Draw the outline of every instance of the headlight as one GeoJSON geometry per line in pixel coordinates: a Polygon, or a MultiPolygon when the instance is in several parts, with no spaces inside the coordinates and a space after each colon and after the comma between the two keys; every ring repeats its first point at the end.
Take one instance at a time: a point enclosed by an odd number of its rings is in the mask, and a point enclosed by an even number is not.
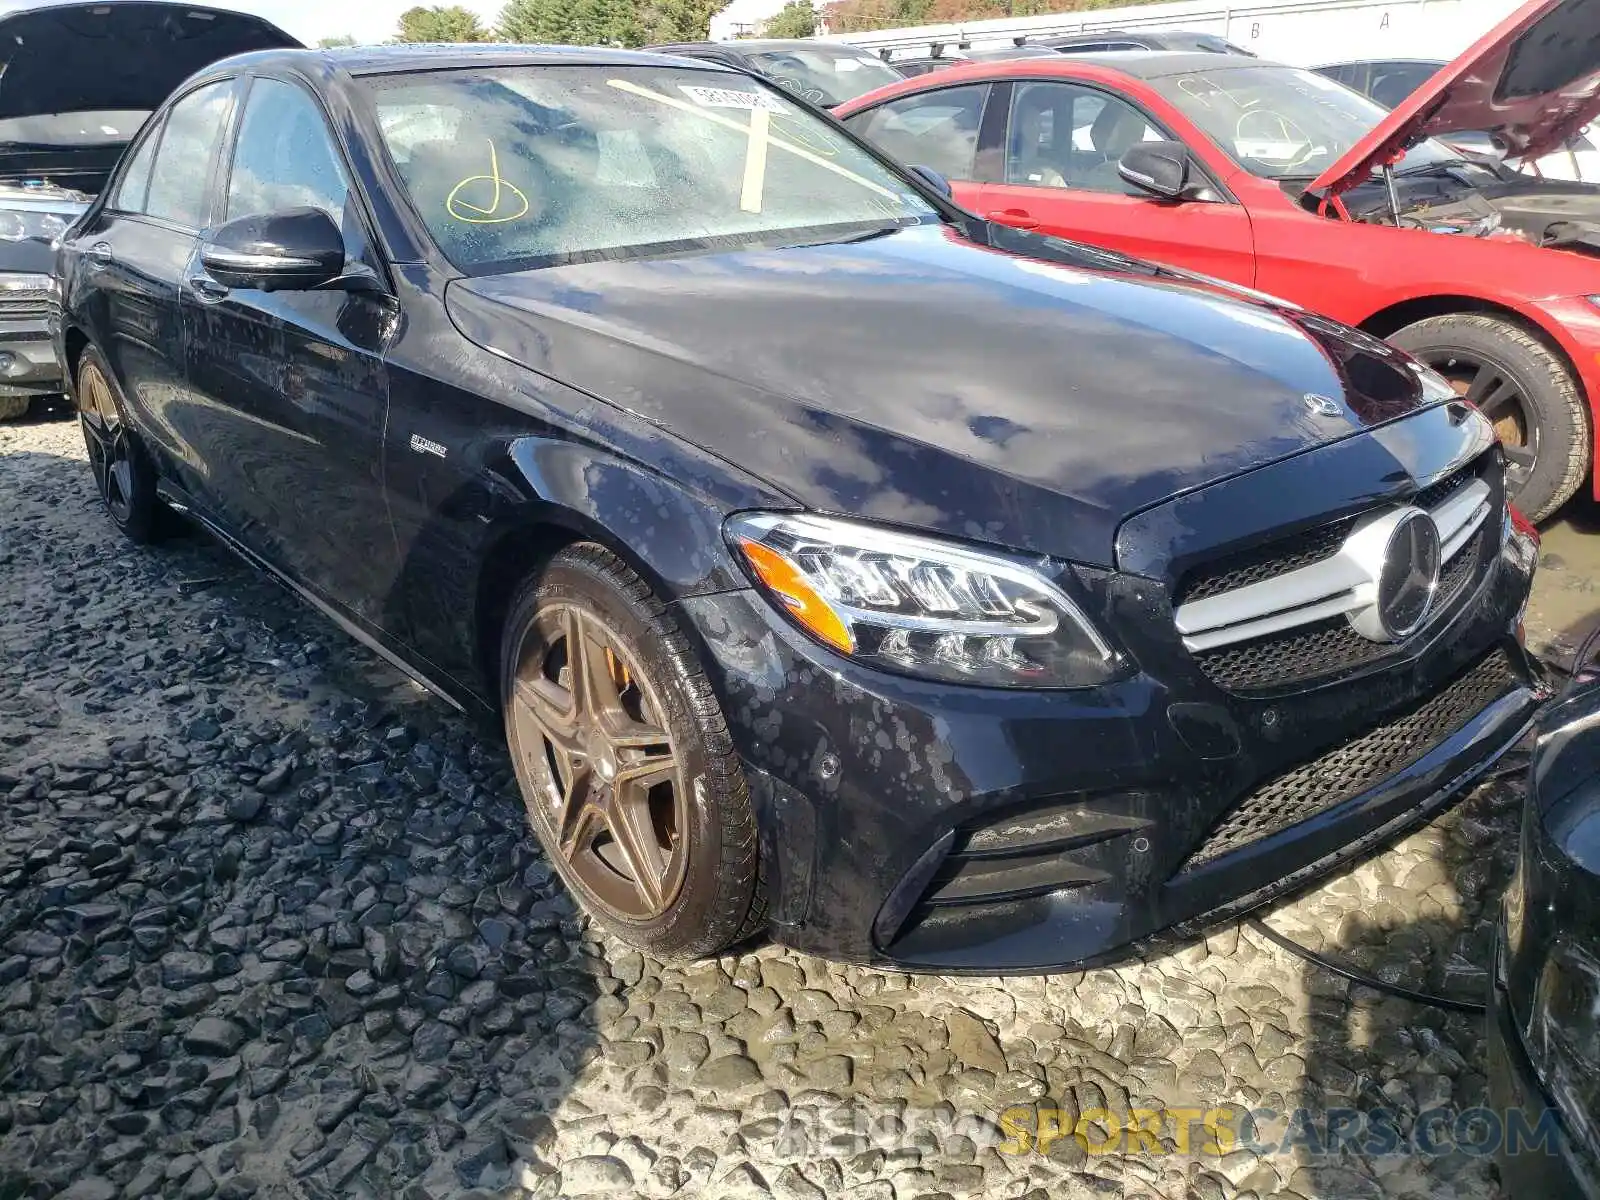
{"type": "Polygon", "coordinates": [[[58,238],[66,231],[71,222],[69,218],[57,213],[31,210],[0,210],[0,241],[18,241],[33,239],[50,242],[58,238]]]}
{"type": "Polygon", "coordinates": [[[1600,1114],[1600,1074],[1593,1065],[1600,1061],[1600,964],[1582,949],[1562,939],[1554,946],[1537,982],[1525,1045],[1543,1083],[1567,1122],[1592,1143],[1597,1134],[1593,1114],[1600,1114]]]}
{"type": "Polygon", "coordinates": [[[727,524],[728,537],[761,587],[786,615],[813,638],[862,662],[907,674],[948,681],[1007,687],[1081,687],[1102,684],[1122,673],[1123,664],[1059,584],[1021,560],[944,541],[813,515],[764,513],[734,516],[727,524]]]}

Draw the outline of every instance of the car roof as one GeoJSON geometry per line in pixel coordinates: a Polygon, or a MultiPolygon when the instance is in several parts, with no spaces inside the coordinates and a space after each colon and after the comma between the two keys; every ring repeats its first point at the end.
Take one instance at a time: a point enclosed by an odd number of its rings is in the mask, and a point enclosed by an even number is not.
{"type": "Polygon", "coordinates": [[[834,112],[843,119],[892,100],[961,84],[1019,79],[1061,79],[1113,83],[1096,72],[1116,74],[1143,81],[1184,74],[1207,74],[1265,67],[1269,69],[1291,69],[1280,63],[1256,58],[1207,52],[1130,51],[1087,54],[1065,54],[983,62],[961,60],[936,73],[918,74],[842,103],[834,112]]]}
{"type": "MultiPolygon", "coordinates": [[[[1084,66],[1097,66],[1144,80],[1176,75],[1284,66],[1272,60],[1199,51],[1130,50],[1028,57],[988,61],[952,60],[952,71],[960,71],[965,78],[1000,78],[1012,72],[1035,74],[1069,74],[1084,66]]],[[[952,74],[945,72],[940,74],[941,81],[953,79],[952,74]]]]}
{"type": "Polygon", "coordinates": [[[1322,64],[1311,69],[1319,71],[1350,66],[1385,65],[1418,65],[1440,67],[1447,65],[1449,60],[1426,58],[1383,57],[1366,59],[1344,60],[1322,64]]]}
{"type": "Polygon", "coordinates": [[[1272,60],[1205,51],[1131,50],[1068,55],[1061,56],[1065,65],[1090,63],[1119,71],[1139,79],[1154,79],[1173,75],[1284,66],[1272,60]]]}
{"type": "Polygon", "coordinates": [[[701,59],[679,58],[652,52],[600,48],[487,43],[481,44],[406,44],[263,51],[225,60],[217,66],[278,67],[317,62],[357,75],[441,70],[464,67],[569,65],[662,67],[665,63],[706,71],[727,70],[716,63],[701,59]]]}
{"type": "Polygon", "coordinates": [[[805,39],[738,39],[730,42],[718,42],[708,41],[656,44],[645,48],[654,51],[692,50],[718,52],[736,55],[786,50],[835,50],[841,52],[859,51],[863,55],[870,56],[870,52],[846,44],[821,42],[805,39]]]}

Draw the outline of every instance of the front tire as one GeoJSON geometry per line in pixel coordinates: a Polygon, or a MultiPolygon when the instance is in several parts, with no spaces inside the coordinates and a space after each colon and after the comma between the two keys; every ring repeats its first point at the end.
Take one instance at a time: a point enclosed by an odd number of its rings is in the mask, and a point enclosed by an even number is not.
{"type": "Polygon", "coordinates": [[[17,395],[15,396],[0,396],[0,421],[7,421],[19,418],[27,414],[30,408],[32,396],[26,395],[17,395]]]}
{"type": "Polygon", "coordinates": [[[1477,404],[1495,425],[1507,458],[1507,494],[1530,519],[1537,522],[1549,517],[1578,490],[1592,466],[1591,433],[1586,402],[1566,362],[1525,327],[1504,319],[1480,314],[1452,314],[1419,321],[1398,331],[1389,340],[1446,376],[1463,396],[1477,404]]]}
{"type": "Polygon", "coordinates": [[[514,598],[502,637],[500,682],[508,744],[531,824],[562,879],[593,917],[622,940],[666,959],[710,956],[756,931],[764,917],[755,822],[744,777],[716,697],[680,627],[666,607],[625,563],[598,545],[582,542],[558,553],[514,598]]]}
{"type": "Polygon", "coordinates": [[[127,419],[108,366],[97,350],[91,347],[84,350],[78,369],[77,388],[80,421],[96,486],[109,517],[124,535],[138,544],[158,540],[164,531],[165,507],[157,495],[157,472],[127,419]]]}

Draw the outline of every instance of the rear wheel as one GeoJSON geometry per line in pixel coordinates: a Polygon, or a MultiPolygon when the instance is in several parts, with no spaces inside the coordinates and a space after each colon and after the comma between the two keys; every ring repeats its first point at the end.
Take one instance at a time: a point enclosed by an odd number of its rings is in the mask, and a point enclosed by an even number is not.
{"type": "Polygon", "coordinates": [[[558,872],[589,912],[617,936],[661,957],[708,956],[755,931],[763,917],[755,825],[744,778],[716,698],[670,612],[630,568],[598,545],[580,544],[559,553],[514,599],[502,642],[501,681],[507,737],[531,824],[558,872]]]}
{"type": "Polygon", "coordinates": [[[1480,314],[1453,314],[1424,320],[1399,330],[1389,340],[1444,375],[1461,395],[1475,403],[1494,424],[1507,458],[1507,492],[1520,509],[1534,522],[1547,518],[1579,489],[1591,466],[1591,434],[1585,402],[1571,371],[1559,355],[1527,330],[1514,322],[1480,314]]]}
{"type": "Polygon", "coordinates": [[[156,493],[157,475],[137,436],[128,423],[107,367],[93,347],[84,351],[78,373],[78,396],[80,421],[95,483],[110,518],[127,537],[140,544],[158,539],[162,533],[166,509],[156,493]]]}

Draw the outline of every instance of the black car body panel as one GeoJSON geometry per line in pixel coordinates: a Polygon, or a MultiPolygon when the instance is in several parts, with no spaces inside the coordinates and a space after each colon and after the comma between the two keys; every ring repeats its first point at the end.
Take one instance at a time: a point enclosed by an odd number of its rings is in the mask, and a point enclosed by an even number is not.
{"type": "Polygon", "coordinates": [[[1594,999],[1600,995],[1600,683],[1590,679],[1541,715],[1528,781],[1517,867],[1503,902],[1488,1014],[1490,1089],[1495,1109],[1534,1133],[1531,1144],[1501,1146],[1499,1166],[1511,1200],[1551,1196],[1600,1198],[1600,1056],[1596,1056],[1594,999]]]}
{"type": "Polygon", "coordinates": [[[509,63],[657,64],[652,54],[452,48],[253,55],[223,63],[186,85],[184,95],[221,79],[247,96],[267,76],[314,94],[359,197],[349,221],[371,247],[358,287],[218,295],[199,267],[201,232],[94,204],[62,248],[60,352],[72,361],[92,342],[109,359],[133,423],[160,466],[165,494],[459,706],[493,713],[500,626],[510,595],[555,545],[587,538],[621,556],[673,610],[710,675],[750,778],[780,935],[816,953],[927,970],[1044,969],[1113,953],[1133,939],[1280,891],[1444,805],[1521,733],[1536,685],[1516,637],[1532,564],[1503,503],[1500,459],[1475,415],[1429,396],[1406,358],[1343,326],[1206,281],[945,212],[950,221],[836,244],[670,253],[476,277],[453,268],[435,248],[400,185],[360,86],[363,74],[509,63]],[[935,683],[868,667],[802,635],[753,584],[722,538],[730,514],[800,507],[1022,552],[1061,581],[1127,665],[1102,687],[1030,690],[935,683]],[[1434,621],[1412,637],[1336,663],[1301,645],[1310,676],[1227,681],[1179,636],[1174,610],[1199,577],[1243,552],[1283,567],[1302,537],[1460,485],[1478,488],[1488,515],[1434,621]],[[1353,743],[1384,744],[1388,768],[1338,795],[1282,782],[1353,743]],[[1293,821],[1256,821],[1249,807],[1269,785],[1293,800],[1293,821]]]}
{"type": "Polygon", "coordinates": [[[1127,514],[1182,492],[1402,416],[1421,402],[1419,380],[1384,346],[1329,322],[1239,299],[1230,289],[1152,276],[1143,266],[1041,237],[1005,237],[1026,259],[978,245],[949,228],[917,228],[867,242],[551,268],[452,283],[447,306],[463,332],[479,344],[639,414],[769,481],[807,508],[869,517],[1100,565],[1112,565],[1114,531],[1127,514]],[[1138,382],[1092,357],[1061,352],[1061,320],[1121,365],[1142,362],[1138,382]],[[1324,416],[1306,403],[1307,394],[1344,398],[1337,411],[1324,416]]]}

